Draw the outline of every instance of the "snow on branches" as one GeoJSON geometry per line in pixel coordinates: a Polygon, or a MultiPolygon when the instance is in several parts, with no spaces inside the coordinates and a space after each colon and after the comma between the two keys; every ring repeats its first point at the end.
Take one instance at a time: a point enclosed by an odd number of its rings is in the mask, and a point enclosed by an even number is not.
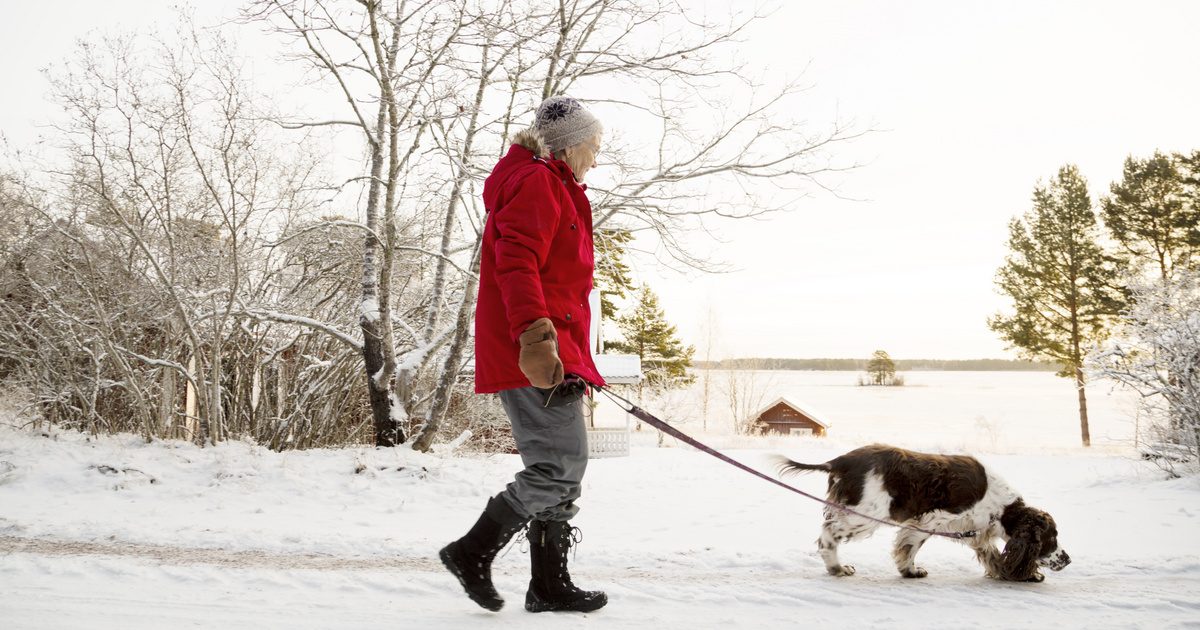
{"type": "Polygon", "coordinates": [[[1141,395],[1141,410],[1151,421],[1140,432],[1148,441],[1144,454],[1157,460],[1169,471],[1182,465],[1196,468],[1200,459],[1200,269],[1178,272],[1171,280],[1137,281],[1132,284],[1133,304],[1126,315],[1124,328],[1110,342],[1089,355],[1088,366],[1093,375],[1110,379],[1129,387],[1141,395]]]}

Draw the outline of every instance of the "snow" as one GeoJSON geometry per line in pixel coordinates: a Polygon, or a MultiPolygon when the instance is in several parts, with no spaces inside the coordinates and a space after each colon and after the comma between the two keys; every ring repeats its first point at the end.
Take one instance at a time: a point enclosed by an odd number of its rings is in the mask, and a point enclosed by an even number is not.
{"type": "Polygon", "coordinates": [[[816,412],[810,405],[802,406],[796,402],[785,397],[780,397],[765,405],[752,415],[759,417],[766,412],[778,405],[782,403],[803,414],[824,428],[829,429],[833,425],[822,419],[826,415],[816,412]]]}
{"type": "Polygon", "coordinates": [[[362,350],[362,343],[350,335],[340,330],[336,326],[307,317],[269,310],[259,309],[244,309],[243,313],[248,316],[271,321],[293,323],[322,331],[338,339],[349,346],[358,350],[362,350]]]}
{"type": "Polygon", "coordinates": [[[429,354],[442,346],[454,330],[452,326],[447,326],[429,341],[405,352],[397,359],[397,372],[415,372],[426,361],[429,354]]]}
{"type": "Polygon", "coordinates": [[[641,358],[637,355],[623,354],[596,354],[593,358],[598,371],[608,384],[638,384],[642,379],[641,358]]]}
{"type": "Polygon", "coordinates": [[[379,302],[374,298],[365,298],[360,304],[360,316],[369,321],[379,321],[381,315],[379,302]]]}
{"type": "Polygon", "coordinates": [[[390,391],[389,394],[390,405],[389,406],[389,419],[399,426],[404,426],[408,421],[409,415],[394,391],[390,391]]]}
{"type": "MultiPolygon", "coordinates": [[[[518,455],[448,456],[401,449],[344,448],[277,453],[237,441],[202,449],[185,442],[144,443],[134,436],[92,438],[72,431],[17,429],[0,422],[0,616],[6,628],[160,628],[164,627],[559,628],[564,623],[610,628],[846,626],[850,627],[1194,627],[1200,603],[1200,478],[1167,479],[1152,465],[1121,454],[1076,449],[1010,454],[977,453],[1033,504],[1053,513],[1073,564],[1039,584],[1014,584],[985,579],[968,549],[951,541],[931,540],[917,559],[931,574],[924,581],[899,578],[888,556],[889,531],[842,547],[842,558],[859,569],[853,578],[829,578],[815,552],[820,507],[687,448],[634,448],[631,457],[591,461],[577,521],[585,536],[571,567],[579,584],[608,591],[610,606],[589,615],[529,615],[521,607],[529,559],[515,543],[497,561],[495,578],[509,605],[494,615],[471,604],[436,559],[436,549],[467,530],[487,500],[521,467],[518,455]]],[[[760,468],[771,451],[803,461],[821,461],[855,445],[836,438],[781,440],[782,448],[737,449],[730,454],[760,468]]],[[[825,478],[817,475],[792,479],[805,491],[821,492],[825,478]]]]}
{"type": "MultiPolygon", "coordinates": [[[[771,401],[782,397],[795,401],[831,424],[830,436],[851,445],[880,441],[910,448],[955,451],[962,450],[1023,453],[1035,448],[1046,453],[1077,449],[1081,443],[1076,393],[1073,380],[1055,376],[1052,372],[980,372],[904,371],[904,387],[857,387],[857,373],[848,371],[734,371],[734,382],[728,370],[711,370],[708,374],[711,391],[707,427],[719,444],[747,446],[752,442],[731,437],[733,421],[726,397],[731,386],[736,388],[745,414],[752,415],[771,401]]],[[[1089,420],[1093,449],[1111,453],[1131,453],[1136,425],[1137,395],[1106,381],[1094,381],[1086,387],[1089,420]]],[[[688,390],[671,392],[660,398],[648,397],[642,407],[691,432],[701,427],[704,374],[703,370],[688,390]]],[[[624,414],[606,402],[597,411],[597,425],[624,426],[624,414]]]]}

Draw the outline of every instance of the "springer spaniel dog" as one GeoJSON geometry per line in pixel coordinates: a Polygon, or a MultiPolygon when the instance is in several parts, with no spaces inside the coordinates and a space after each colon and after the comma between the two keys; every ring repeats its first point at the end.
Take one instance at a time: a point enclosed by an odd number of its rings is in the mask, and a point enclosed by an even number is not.
{"type": "MultiPolygon", "coordinates": [[[[886,445],[873,445],[859,448],[822,464],[803,464],[780,456],[777,461],[781,474],[815,471],[829,474],[828,499],[868,516],[939,532],[976,532],[973,537],[959,539],[973,548],[988,577],[1014,581],[1040,582],[1045,579],[1038,567],[1059,571],[1071,562],[1069,556],[1058,544],[1055,521],[1046,512],[1027,506],[1015,491],[971,456],[918,453],[886,445]],[[1003,551],[996,550],[995,539],[1006,541],[1003,551]]],[[[839,563],[838,544],[870,535],[880,524],[832,507],[826,507],[818,548],[830,575],[851,576],[855,568],[839,563]]],[[[926,570],[915,565],[915,555],[931,534],[900,528],[892,553],[898,571],[906,578],[926,578],[926,570]]]]}

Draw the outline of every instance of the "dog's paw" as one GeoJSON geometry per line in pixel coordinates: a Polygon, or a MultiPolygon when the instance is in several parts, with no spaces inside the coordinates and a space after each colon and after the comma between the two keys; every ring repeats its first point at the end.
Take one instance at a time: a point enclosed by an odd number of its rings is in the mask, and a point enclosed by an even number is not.
{"type": "Polygon", "coordinates": [[[1045,577],[1040,571],[1035,571],[1032,576],[1025,580],[1027,582],[1039,583],[1044,581],[1045,577]]]}
{"type": "Polygon", "coordinates": [[[924,568],[914,567],[914,568],[901,571],[902,576],[905,578],[923,578],[927,577],[928,573],[924,568]]]}
{"type": "Polygon", "coordinates": [[[827,567],[829,574],[834,576],[841,577],[849,576],[855,574],[855,568],[850,565],[841,565],[837,566],[827,567]]]}

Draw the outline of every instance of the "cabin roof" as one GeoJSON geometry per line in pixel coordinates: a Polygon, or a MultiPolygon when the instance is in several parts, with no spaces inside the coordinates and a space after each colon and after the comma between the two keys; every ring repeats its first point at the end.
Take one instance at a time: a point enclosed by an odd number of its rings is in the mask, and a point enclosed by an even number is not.
{"type": "Polygon", "coordinates": [[[641,361],[639,356],[628,354],[595,354],[593,358],[598,371],[608,384],[639,384],[643,377],[641,369],[641,361]]]}
{"type": "Polygon", "coordinates": [[[771,409],[782,403],[812,420],[824,428],[829,429],[832,424],[822,419],[815,413],[784,397],[780,397],[764,407],[757,412],[754,417],[761,420],[762,415],[771,409]]]}

